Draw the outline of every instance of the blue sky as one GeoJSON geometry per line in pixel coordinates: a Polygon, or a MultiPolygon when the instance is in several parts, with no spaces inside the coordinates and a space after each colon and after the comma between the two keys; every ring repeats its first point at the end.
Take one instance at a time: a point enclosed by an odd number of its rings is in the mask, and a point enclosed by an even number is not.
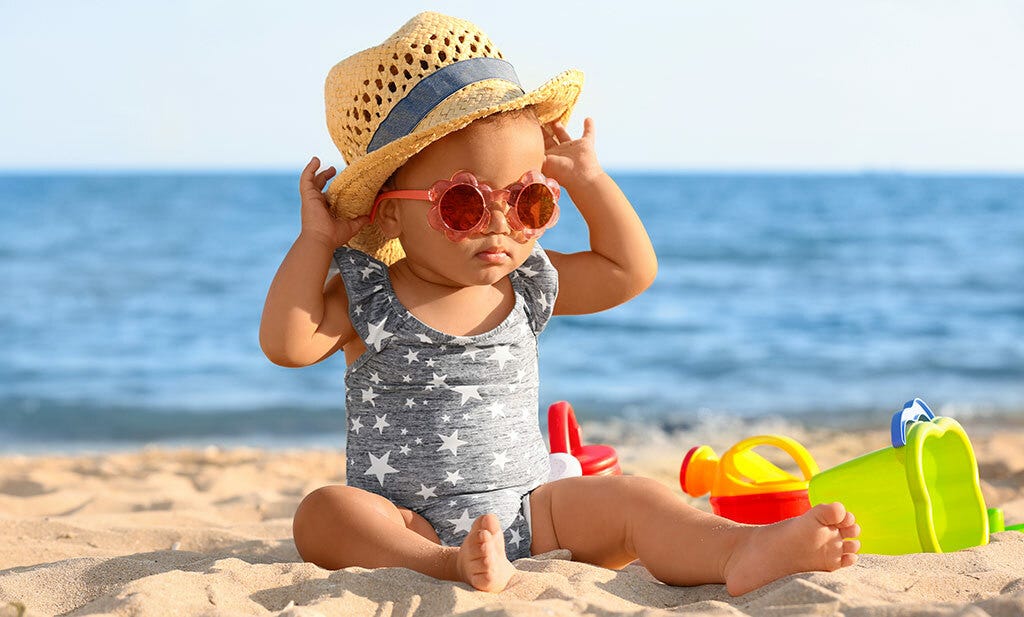
{"type": "Polygon", "coordinates": [[[481,26],[515,66],[525,86],[533,88],[566,67],[582,68],[588,79],[570,130],[578,135],[584,115],[596,118],[599,157],[608,169],[1024,171],[1024,1],[855,1],[563,2],[524,0],[515,3],[390,1],[386,2],[19,2],[0,0],[0,169],[297,169],[313,154],[340,166],[343,162],[327,135],[323,111],[323,79],[332,65],[349,54],[377,44],[419,10],[437,10],[469,19],[481,26]]]}

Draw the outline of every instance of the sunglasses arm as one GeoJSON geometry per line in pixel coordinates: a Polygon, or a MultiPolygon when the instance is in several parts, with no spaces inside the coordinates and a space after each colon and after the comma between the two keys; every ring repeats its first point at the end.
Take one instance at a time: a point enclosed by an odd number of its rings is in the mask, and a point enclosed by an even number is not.
{"type": "Polygon", "coordinates": [[[374,221],[378,206],[380,202],[386,199],[409,199],[425,201],[430,201],[429,192],[425,190],[396,190],[379,193],[375,199],[370,214],[370,223],[374,221]]]}

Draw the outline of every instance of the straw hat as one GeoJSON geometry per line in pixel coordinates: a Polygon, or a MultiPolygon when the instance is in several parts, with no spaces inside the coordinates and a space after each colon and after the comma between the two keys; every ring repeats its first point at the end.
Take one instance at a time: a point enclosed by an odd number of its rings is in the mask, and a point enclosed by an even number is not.
{"type": "MultiPolygon", "coordinates": [[[[369,212],[377,192],[394,171],[426,146],[484,116],[532,106],[542,124],[557,119],[566,123],[580,93],[584,75],[579,70],[567,70],[528,94],[520,85],[512,67],[486,35],[471,22],[426,11],[417,15],[381,44],[344,59],[333,67],[324,84],[328,131],[347,164],[327,188],[327,199],[335,217],[352,218],[369,212]]],[[[349,244],[389,264],[405,256],[397,239],[387,240],[375,223],[365,227],[349,244]]]]}

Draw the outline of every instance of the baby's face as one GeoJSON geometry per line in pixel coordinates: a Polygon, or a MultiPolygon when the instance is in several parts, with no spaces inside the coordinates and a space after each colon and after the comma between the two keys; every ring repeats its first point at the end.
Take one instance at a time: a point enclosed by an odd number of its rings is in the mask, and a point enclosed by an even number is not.
{"type": "MultiPolygon", "coordinates": [[[[497,189],[516,182],[527,171],[541,169],[545,157],[543,134],[535,117],[528,115],[474,123],[433,143],[407,162],[395,177],[395,189],[427,189],[437,180],[448,179],[459,170],[470,170],[480,182],[497,189]]],[[[435,282],[456,286],[490,285],[506,276],[525,261],[533,247],[534,240],[521,244],[515,241],[504,214],[505,202],[491,204],[491,219],[488,227],[464,240],[453,242],[430,226],[426,216],[432,204],[422,201],[398,200],[397,211],[399,235],[410,266],[420,274],[435,282]]]]}

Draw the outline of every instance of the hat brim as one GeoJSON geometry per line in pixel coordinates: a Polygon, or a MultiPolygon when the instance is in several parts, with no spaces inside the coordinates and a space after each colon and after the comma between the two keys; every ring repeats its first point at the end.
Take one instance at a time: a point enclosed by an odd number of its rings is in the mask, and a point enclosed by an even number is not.
{"type": "MultiPolygon", "coordinates": [[[[370,212],[374,199],[384,182],[401,166],[413,156],[435,141],[468,125],[475,120],[495,114],[533,106],[542,124],[557,120],[567,122],[580,94],[583,82],[583,73],[577,70],[567,70],[533,91],[495,105],[483,107],[461,116],[422,130],[416,131],[364,156],[341,171],[328,186],[326,194],[333,216],[350,219],[370,212]]],[[[348,244],[390,265],[405,256],[398,239],[387,239],[375,223],[366,226],[348,244]]]]}

